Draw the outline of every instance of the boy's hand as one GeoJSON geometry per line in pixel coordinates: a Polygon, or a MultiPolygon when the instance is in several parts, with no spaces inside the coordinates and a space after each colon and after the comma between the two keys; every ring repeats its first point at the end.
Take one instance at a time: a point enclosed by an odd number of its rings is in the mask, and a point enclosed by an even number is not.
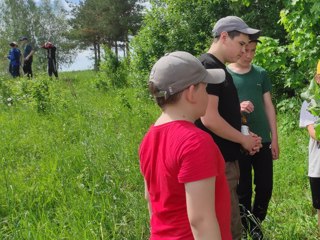
{"type": "Polygon", "coordinates": [[[279,148],[278,141],[272,141],[270,145],[271,152],[272,154],[272,158],[273,160],[277,160],[279,157],[279,148]]]}
{"type": "Polygon", "coordinates": [[[255,155],[254,154],[259,151],[262,146],[261,141],[261,137],[257,136],[257,135],[250,132],[250,135],[244,135],[244,140],[242,144],[241,142],[242,147],[251,155],[255,155]]]}
{"type": "Polygon", "coordinates": [[[240,103],[240,111],[243,112],[250,113],[254,111],[254,106],[252,102],[250,101],[244,101],[240,103]]]}
{"type": "Polygon", "coordinates": [[[262,147],[262,142],[261,144],[262,138],[260,137],[256,134],[252,132],[250,132],[250,134],[255,140],[255,145],[249,152],[250,155],[254,155],[255,153],[259,152],[262,147]]]}

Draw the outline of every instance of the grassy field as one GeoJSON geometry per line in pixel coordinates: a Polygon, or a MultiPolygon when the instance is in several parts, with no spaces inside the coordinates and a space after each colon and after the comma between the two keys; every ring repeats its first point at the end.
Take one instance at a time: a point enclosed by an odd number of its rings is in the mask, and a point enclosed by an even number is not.
{"type": "MultiPolygon", "coordinates": [[[[137,149],[143,135],[159,113],[158,109],[143,90],[131,88],[102,91],[95,87],[95,76],[93,72],[62,73],[59,80],[50,80],[40,76],[32,81],[25,80],[0,79],[0,132],[1,136],[0,153],[0,239],[128,239],[135,240],[148,238],[148,214],[143,196],[143,180],[140,174],[137,149]]],[[[281,158],[274,163],[274,192],[268,216],[263,226],[269,239],[318,239],[316,217],[311,205],[310,191],[306,175],[307,135],[300,128],[293,131],[280,131],[281,158]]],[[[278,116],[280,124],[285,125],[283,116],[278,116]]]]}

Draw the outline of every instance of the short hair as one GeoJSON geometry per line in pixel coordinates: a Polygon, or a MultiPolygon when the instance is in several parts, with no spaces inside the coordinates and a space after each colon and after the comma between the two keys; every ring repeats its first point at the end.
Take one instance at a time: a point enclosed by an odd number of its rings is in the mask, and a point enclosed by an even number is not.
{"type": "Polygon", "coordinates": [[[149,90],[151,94],[152,94],[156,102],[161,109],[164,109],[165,106],[169,104],[173,104],[177,102],[181,97],[183,91],[178,92],[172,95],[170,95],[167,99],[165,96],[157,97],[156,96],[159,91],[159,89],[155,86],[153,82],[149,82],[149,90]]]}
{"type": "Polygon", "coordinates": [[[242,35],[240,34],[245,34],[235,30],[233,31],[228,32],[229,37],[232,39],[236,37],[242,35]]]}

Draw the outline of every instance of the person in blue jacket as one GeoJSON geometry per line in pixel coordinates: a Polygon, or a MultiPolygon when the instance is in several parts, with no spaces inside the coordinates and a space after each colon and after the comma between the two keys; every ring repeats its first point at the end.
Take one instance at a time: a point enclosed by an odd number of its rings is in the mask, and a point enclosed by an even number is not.
{"type": "Polygon", "coordinates": [[[20,71],[19,71],[21,63],[21,53],[16,42],[12,42],[9,44],[11,47],[11,48],[8,55],[8,59],[10,60],[9,67],[9,71],[11,75],[15,78],[16,77],[20,77],[20,71]]]}

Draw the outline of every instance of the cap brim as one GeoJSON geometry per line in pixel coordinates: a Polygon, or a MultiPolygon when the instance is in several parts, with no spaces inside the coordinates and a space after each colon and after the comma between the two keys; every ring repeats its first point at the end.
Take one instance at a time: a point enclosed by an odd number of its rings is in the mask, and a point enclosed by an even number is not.
{"type": "Polygon", "coordinates": [[[254,35],[260,33],[261,30],[250,28],[243,28],[245,29],[237,30],[238,31],[242,33],[250,35],[254,35]]]}
{"type": "Polygon", "coordinates": [[[263,43],[261,41],[257,39],[252,39],[254,40],[250,40],[249,43],[253,42],[258,43],[263,43]]]}
{"type": "Polygon", "coordinates": [[[221,69],[206,69],[208,73],[206,77],[203,81],[203,82],[211,84],[218,84],[224,82],[226,77],[225,70],[221,69]]]}

